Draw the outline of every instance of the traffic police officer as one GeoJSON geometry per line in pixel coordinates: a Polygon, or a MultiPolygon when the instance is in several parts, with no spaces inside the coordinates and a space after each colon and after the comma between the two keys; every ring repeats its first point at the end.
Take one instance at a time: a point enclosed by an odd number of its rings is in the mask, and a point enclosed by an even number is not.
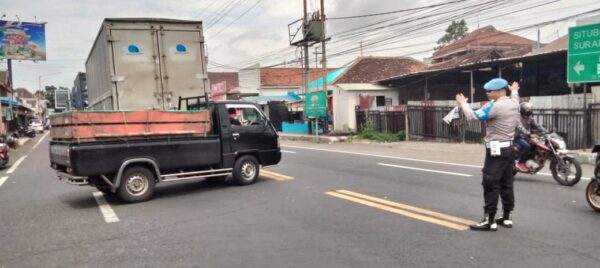
{"type": "Polygon", "coordinates": [[[477,111],[472,110],[463,94],[456,95],[456,100],[459,104],[464,114],[468,120],[477,120],[487,122],[485,141],[486,147],[486,154],[482,182],[484,193],[484,219],[480,222],[470,226],[471,230],[490,231],[496,231],[498,224],[508,228],[512,227],[512,220],[511,213],[514,207],[513,176],[514,155],[511,146],[519,120],[519,85],[515,82],[509,86],[507,81],[500,78],[490,80],[483,86],[490,101],[477,111]],[[499,196],[501,197],[504,212],[502,218],[495,220],[499,196]],[[506,96],[507,88],[511,91],[510,98],[506,96]]]}

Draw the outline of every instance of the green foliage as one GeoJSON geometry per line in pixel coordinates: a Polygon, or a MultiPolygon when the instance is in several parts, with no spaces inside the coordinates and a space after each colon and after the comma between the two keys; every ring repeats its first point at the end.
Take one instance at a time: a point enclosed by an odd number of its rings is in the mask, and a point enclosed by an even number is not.
{"type": "Polygon", "coordinates": [[[451,23],[446,30],[446,32],[444,36],[437,41],[438,47],[437,45],[434,49],[436,50],[441,48],[463,37],[468,34],[468,28],[464,19],[463,20],[457,21],[452,21],[451,23]]]}
{"type": "Polygon", "coordinates": [[[370,131],[363,131],[358,134],[358,138],[360,139],[377,141],[378,142],[396,142],[401,141],[405,139],[405,135],[404,131],[401,131],[395,134],[393,133],[384,133],[372,130],[368,130],[370,131]]]}
{"type": "Polygon", "coordinates": [[[397,133],[383,133],[375,130],[373,122],[369,115],[368,111],[365,112],[364,124],[361,131],[358,133],[357,137],[360,139],[377,141],[378,142],[396,142],[405,140],[406,136],[405,131],[401,131],[397,133]]]}

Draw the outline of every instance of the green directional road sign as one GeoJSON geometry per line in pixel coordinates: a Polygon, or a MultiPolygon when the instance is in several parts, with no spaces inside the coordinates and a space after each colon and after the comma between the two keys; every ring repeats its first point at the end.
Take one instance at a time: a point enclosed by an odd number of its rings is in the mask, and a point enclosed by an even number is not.
{"type": "Polygon", "coordinates": [[[305,104],[305,117],[322,117],[328,114],[326,110],[327,104],[326,93],[323,91],[314,92],[306,93],[305,104]]]}
{"type": "Polygon", "coordinates": [[[568,52],[567,75],[567,79],[569,83],[578,83],[595,82],[600,81],[600,23],[569,28],[568,52]]]}

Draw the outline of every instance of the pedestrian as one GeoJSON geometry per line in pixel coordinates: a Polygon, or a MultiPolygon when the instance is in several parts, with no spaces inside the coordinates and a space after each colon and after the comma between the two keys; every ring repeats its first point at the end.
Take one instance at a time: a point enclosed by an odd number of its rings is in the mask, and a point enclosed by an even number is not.
{"type": "Polygon", "coordinates": [[[470,226],[471,230],[484,231],[496,231],[498,224],[508,228],[512,228],[512,212],[514,208],[513,175],[514,156],[511,146],[519,120],[519,84],[515,81],[509,86],[507,81],[501,78],[491,79],[483,86],[490,101],[477,111],[473,111],[468,103],[468,99],[462,94],[456,95],[456,100],[461,108],[467,120],[477,120],[487,122],[485,139],[486,149],[485,163],[482,172],[482,182],[484,194],[484,216],[483,220],[470,226]],[[504,215],[496,221],[495,218],[499,197],[501,197],[504,215]],[[508,88],[511,92],[509,99],[506,94],[508,88]]]}

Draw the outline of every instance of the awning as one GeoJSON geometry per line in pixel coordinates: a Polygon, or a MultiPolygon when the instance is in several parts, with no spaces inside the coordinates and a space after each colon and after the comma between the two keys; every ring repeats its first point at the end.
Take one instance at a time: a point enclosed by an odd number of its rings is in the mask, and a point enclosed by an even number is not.
{"type": "Polygon", "coordinates": [[[296,102],[302,100],[302,97],[301,97],[296,94],[292,92],[288,92],[288,94],[286,95],[272,96],[255,96],[243,97],[242,99],[245,101],[253,102],[259,104],[266,104],[270,101],[279,101],[292,102],[296,102]]]}
{"type": "MultiPolygon", "coordinates": [[[[338,69],[328,74],[327,74],[326,78],[328,86],[330,84],[342,74],[343,74],[347,67],[342,67],[338,69]]],[[[309,88],[323,87],[323,78],[320,78],[310,83],[309,82],[309,88]]]]}
{"type": "MultiPolygon", "coordinates": [[[[2,97],[1,96],[0,101],[3,106],[10,106],[11,104],[11,98],[9,97],[2,97]]],[[[16,100],[12,99],[12,105],[13,107],[17,107],[17,109],[20,105],[21,107],[21,103],[16,100]]]]}

